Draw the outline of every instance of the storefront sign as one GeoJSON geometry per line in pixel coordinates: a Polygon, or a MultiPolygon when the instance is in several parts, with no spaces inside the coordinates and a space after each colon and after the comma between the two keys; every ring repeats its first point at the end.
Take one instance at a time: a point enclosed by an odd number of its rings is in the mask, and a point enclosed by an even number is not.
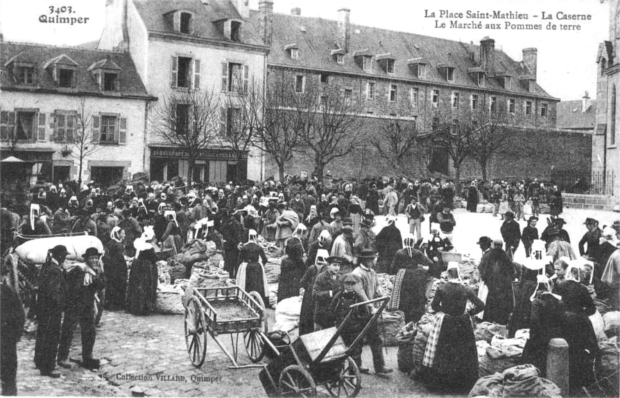
{"type": "MultiPolygon", "coordinates": [[[[17,150],[13,156],[14,156],[26,162],[51,162],[52,160],[53,151],[46,152],[36,151],[21,151],[17,150]]],[[[2,151],[2,158],[6,156],[12,156],[8,151],[2,151]]]]}
{"type": "MultiPolygon", "coordinates": [[[[188,157],[187,151],[181,148],[151,147],[151,157],[156,158],[180,158],[187,159],[188,157]]],[[[204,149],[200,150],[198,158],[213,160],[237,160],[236,156],[234,152],[228,150],[214,149],[204,149]]],[[[247,159],[247,152],[242,154],[242,159],[247,159]]]]}

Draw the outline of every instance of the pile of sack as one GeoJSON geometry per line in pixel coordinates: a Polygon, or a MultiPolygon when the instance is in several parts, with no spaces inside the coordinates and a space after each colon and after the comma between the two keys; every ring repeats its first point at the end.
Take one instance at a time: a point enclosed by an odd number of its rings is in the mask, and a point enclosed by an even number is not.
{"type": "Polygon", "coordinates": [[[534,397],[561,398],[561,390],[556,384],[547,379],[540,377],[540,371],[532,365],[527,364],[512,367],[485,377],[480,378],[469,393],[468,397],[495,397],[499,398],[518,397],[534,397]]]}
{"type": "Polygon", "coordinates": [[[272,327],[272,330],[276,331],[277,330],[287,332],[291,338],[291,342],[295,341],[299,335],[299,325],[301,308],[302,298],[300,295],[283,300],[275,306],[275,322],[272,327]]]}
{"type": "Polygon", "coordinates": [[[379,334],[382,338],[384,346],[395,346],[399,345],[398,336],[405,324],[404,319],[404,313],[399,310],[395,311],[383,311],[377,322],[379,334]]]}
{"type": "Polygon", "coordinates": [[[395,276],[384,273],[378,273],[377,275],[377,279],[379,287],[379,290],[383,292],[383,295],[390,297],[392,293],[393,289],[393,285],[395,276]]]}

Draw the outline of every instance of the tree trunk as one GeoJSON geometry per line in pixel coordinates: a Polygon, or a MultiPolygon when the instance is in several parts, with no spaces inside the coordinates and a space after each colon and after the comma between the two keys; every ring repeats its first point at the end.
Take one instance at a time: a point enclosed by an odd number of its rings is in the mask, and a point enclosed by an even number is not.
{"type": "Polygon", "coordinates": [[[285,169],[285,165],[283,161],[276,161],[278,166],[279,177],[279,181],[283,182],[284,180],[285,169]]]}
{"type": "Polygon", "coordinates": [[[487,179],[487,161],[486,159],[482,159],[478,161],[481,168],[482,173],[482,177],[483,181],[486,181],[487,179]]]}
{"type": "Polygon", "coordinates": [[[319,183],[323,184],[323,178],[324,170],[325,166],[322,161],[317,161],[315,165],[315,175],[317,178],[319,183]]]}
{"type": "Polygon", "coordinates": [[[187,183],[190,186],[193,180],[193,173],[195,166],[195,160],[196,162],[195,156],[190,156],[188,160],[188,164],[187,183]]]}
{"type": "Polygon", "coordinates": [[[460,180],[461,170],[461,165],[454,164],[455,174],[455,192],[457,196],[461,196],[461,184],[460,180]]]}
{"type": "Polygon", "coordinates": [[[79,163],[78,180],[78,189],[81,189],[82,179],[83,162],[83,158],[82,155],[79,159],[79,163]]]}

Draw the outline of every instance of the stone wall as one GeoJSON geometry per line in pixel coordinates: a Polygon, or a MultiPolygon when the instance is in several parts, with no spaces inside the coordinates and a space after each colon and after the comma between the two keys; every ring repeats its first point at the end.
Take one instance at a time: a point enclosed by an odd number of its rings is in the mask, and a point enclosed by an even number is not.
{"type": "Polygon", "coordinates": [[[620,198],[614,196],[600,195],[572,194],[563,194],[562,196],[564,205],[569,208],[584,209],[615,211],[620,210],[620,198]]]}
{"type": "MultiPolygon", "coordinates": [[[[570,174],[575,172],[575,180],[582,175],[591,175],[592,136],[588,134],[538,130],[517,131],[510,140],[505,151],[496,155],[488,167],[488,178],[521,179],[527,178],[552,179],[560,173],[570,174]]],[[[384,160],[369,142],[368,138],[376,134],[381,119],[368,118],[364,123],[364,132],[361,147],[353,153],[330,164],[326,168],[337,178],[363,178],[367,177],[404,175],[419,178],[429,176],[428,163],[441,163],[440,157],[429,156],[428,151],[419,150],[407,158],[402,171],[397,171],[384,160]]],[[[287,164],[286,172],[296,176],[302,171],[313,172],[314,162],[310,153],[304,151],[287,164]]],[[[461,179],[482,178],[482,172],[478,164],[472,159],[467,159],[462,166],[461,179]]],[[[278,178],[277,165],[267,156],[265,162],[265,176],[278,178]]],[[[454,177],[454,169],[450,167],[449,176],[454,177]]]]}

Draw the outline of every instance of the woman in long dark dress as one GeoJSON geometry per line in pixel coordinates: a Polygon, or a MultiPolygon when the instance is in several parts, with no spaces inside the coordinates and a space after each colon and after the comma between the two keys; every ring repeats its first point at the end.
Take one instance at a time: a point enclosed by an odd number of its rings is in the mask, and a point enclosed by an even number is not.
{"type": "Polygon", "coordinates": [[[158,280],[157,257],[152,243],[154,236],[153,227],[147,226],[141,237],[134,242],[134,246],[136,250],[136,256],[131,268],[129,280],[126,311],[132,314],[139,315],[146,315],[153,311],[155,306],[158,280]]]}
{"type": "Polygon", "coordinates": [[[599,350],[595,333],[589,317],[597,311],[587,288],[579,282],[581,278],[579,267],[570,264],[566,272],[566,280],[555,287],[554,292],[560,295],[565,306],[561,326],[562,336],[569,345],[569,377],[571,394],[581,394],[581,388],[596,382],[593,372],[593,362],[599,350]]]}
{"type": "Polygon", "coordinates": [[[483,259],[479,268],[482,270],[480,276],[487,286],[489,290],[486,303],[483,320],[489,322],[494,322],[503,325],[507,325],[509,317],[513,310],[514,304],[512,294],[512,284],[515,274],[515,269],[514,265],[504,250],[500,247],[495,246],[483,259]]]}
{"type": "Polygon", "coordinates": [[[542,378],[546,375],[546,366],[547,350],[549,341],[554,338],[561,338],[562,334],[561,329],[564,306],[559,296],[552,294],[549,286],[548,279],[545,275],[537,275],[537,286],[531,307],[530,328],[530,335],[523,352],[522,357],[522,362],[526,364],[532,364],[540,370],[542,378]]]}
{"type": "Polygon", "coordinates": [[[110,240],[106,248],[106,252],[103,258],[106,283],[106,309],[112,310],[124,308],[126,298],[127,276],[127,264],[124,257],[124,247],[125,231],[118,226],[114,227],[110,235],[110,240]]]}
{"type": "Polygon", "coordinates": [[[162,247],[163,250],[167,250],[172,249],[175,256],[181,249],[182,243],[181,236],[181,232],[180,228],[176,219],[176,213],[171,210],[167,210],[165,213],[167,224],[166,228],[161,237],[162,247]]]}
{"type": "Polygon", "coordinates": [[[300,282],[301,289],[303,289],[303,295],[300,313],[299,334],[300,336],[314,331],[314,311],[315,307],[313,295],[313,290],[315,279],[321,272],[327,263],[327,259],[329,258],[329,252],[324,249],[318,249],[316,257],[316,262],[312,265],[308,267],[300,282]]]}
{"type": "Polygon", "coordinates": [[[424,378],[430,385],[441,386],[462,392],[469,391],[478,379],[478,361],[476,345],[472,324],[471,317],[484,309],[484,304],[473,291],[461,283],[459,276],[458,263],[448,266],[448,283],[439,286],[431,305],[433,310],[437,312],[432,330],[429,336],[424,356],[423,365],[425,370],[424,378]],[[467,301],[473,302],[473,308],[465,312],[467,301]]]}
{"type": "Polygon", "coordinates": [[[472,212],[476,212],[479,198],[478,188],[477,190],[475,182],[474,180],[471,185],[468,189],[467,204],[467,211],[472,212]]]}
{"type": "Polygon", "coordinates": [[[258,292],[263,300],[265,305],[269,305],[268,297],[269,295],[268,285],[264,269],[264,265],[268,260],[262,247],[257,244],[257,232],[251,229],[248,233],[248,242],[239,249],[239,263],[241,264],[238,269],[236,280],[237,284],[248,293],[254,291],[258,292]],[[258,259],[262,260],[262,266],[258,259]]]}
{"type": "Polygon", "coordinates": [[[278,289],[277,299],[278,303],[285,299],[299,295],[300,283],[305,271],[305,263],[303,257],[303,249],[302,245],[298,239],[289,239],[285,249],[286,255],[281,262],[281,271],[278,289]]]}

